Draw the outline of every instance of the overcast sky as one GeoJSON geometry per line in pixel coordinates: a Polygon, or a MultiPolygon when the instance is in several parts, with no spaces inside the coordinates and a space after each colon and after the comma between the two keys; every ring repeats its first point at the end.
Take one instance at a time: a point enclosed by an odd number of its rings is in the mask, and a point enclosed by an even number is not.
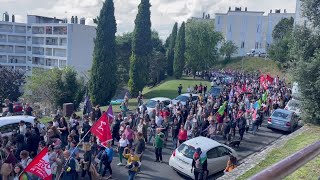
{"type": "MultiPolygon", "coordinates": [[[[214,17],[214,13],[226,13],[230,5],[233,9],[237,6],[244,8],[244,7],[248,7],[248,11],[263,11],[268,12],[272,9],[287,9],[287,12],[294,12],[295,10],[296,0],[216,0],[150,0],[152,6],[151,11],[152,28],[158,31],[163,39],[167,37],[170,33],[173,25],[175,21],[181,22],[186,20],[190,17],[202,17],[202,13],[205,12],[210,13],[211,17],[214,17]]],[[[26,15],[30,14],[48,16],[55,16],[59,18],[71,17],[72,15],[86,18],[87,24],[92,24],[92,18],[96,17],[99,13],[103,0],[0,0],[0,13],[7,11],[10,15],[15,13],[17,22],[26,22],[26,15]]],[[[114,0],[118,30],[118,33],[128,32],[133,30],[135,17],[137,12],[137,7],[140,1],[141,0],[114,0]]]]}

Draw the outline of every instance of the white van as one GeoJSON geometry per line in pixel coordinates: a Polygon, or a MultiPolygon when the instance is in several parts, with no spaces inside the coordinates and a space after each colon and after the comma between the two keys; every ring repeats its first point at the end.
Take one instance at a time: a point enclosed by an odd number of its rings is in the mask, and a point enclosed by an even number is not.
{"type": "Polygon", "coordinates": [[[20,121],[24,121],[27,127],[29,126],[33,126],[35,123],[35,117],[31,116],[11,116],[7,117],[1,117],[0,120],[0,131],[3,137],[4,136],[9,136],[11,135],[13,131],[18,131],[19,129],[19,123],[20,121]]]}
{"type": "Polygon", "coordinates": [[[262,48],[260,49],[251,49],[247,54],[247,56],[256,57],[263,57],[261,56],[265,57],[266,55],[266,50],[262,48]]]}

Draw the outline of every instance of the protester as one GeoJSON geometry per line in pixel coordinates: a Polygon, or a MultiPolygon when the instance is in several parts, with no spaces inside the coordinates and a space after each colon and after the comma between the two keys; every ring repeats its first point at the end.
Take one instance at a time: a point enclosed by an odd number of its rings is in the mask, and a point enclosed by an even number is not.
{"type": "Polygon", "coordinates": [[[194,174],[195,180],[204,180],[205,174],[203,174],[208,172],[207,163],[207,158],[205,154],[203,152],[202,154],[201,148],[197,148],[196,151],[193,156],[191,172],[195,173],[194,174]]]}
{"type": "Polygon", "coordinates": [[[234,170],[237,166],[237,161],[236,157],[235,157],[231,155],[230,155],[229,159],[227,163],[227,167],[226,167],[224,172],[229,172],[233,171],[233,168],[234,170]]]}
{"type": "Polygon", "coordinates": [[[70,152],[66,150],[66,151],[63,152],[64,158],[68,160],[66,165],[63,169],[63,174],[62,172],[61,180],[77,180],[78,177],[76,169],[76,161],[73,157],[72,159],[70,152]]]}
{"type": "Polygon", "coordinates": [[[163,149],[165,135],[162,133],[160,128],[157,128],[156,131],[155,140],[154,144],[155,150],[156,159],[155,162],[159,162],[162,163],[162,147],[163,149]]]}

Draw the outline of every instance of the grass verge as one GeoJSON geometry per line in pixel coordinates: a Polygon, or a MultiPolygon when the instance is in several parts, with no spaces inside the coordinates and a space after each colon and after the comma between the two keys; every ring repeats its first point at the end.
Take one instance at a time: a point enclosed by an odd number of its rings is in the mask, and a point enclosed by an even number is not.
{"type": "MultiPolygon", "coordinates": [[[[257,165],[238,178],[238,180],[242,180],[247,179],[254,175],[270,166],[291,155],[307,146],[316,142],[320,140],[320,126],[310,126],[310,129],[306,131],[302,134],[288,141],[283,147],[272,150],[267,156],[265,160],[262,161],[257,165]]],[[[289,180],[302,180],[300,179],[317,180],[320,176],[320,157],[317,157],[305,165],[289,176],[284,179],[289,180]]]]}
{"type": "Polygon", "coordinates": [[[152,88],[148,87],[144,88],[143,93],[146,99],[150,99],[156,97],[165,97],[173,99],[174,98],[178,96],[178,86],[181,84],[183,88],[182,91],[182,93],[186,93],[187,91],[188,86],[193,87],[197,84],[198,86],[201,82],[203,86],[204,85],[206,84],[208,87],[208,91],[210,88],[210,82],[208,81],[204,81],[196,78],[196,79],[191,78],[193,77],[186,77],[186,76],[179,80],[173,79],[169,79],[158,85],[152,88]]]}

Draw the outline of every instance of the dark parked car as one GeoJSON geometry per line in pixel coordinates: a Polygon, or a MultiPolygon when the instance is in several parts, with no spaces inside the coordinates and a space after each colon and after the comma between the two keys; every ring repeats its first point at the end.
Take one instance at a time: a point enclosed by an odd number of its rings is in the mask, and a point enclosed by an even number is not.
{"type": "Polygon", "coordinates": [[[219,86],[218,86],[211,88],[208,93],[210,95],[211,95],[216,98],[220,96],[223,92],[223,87],[219,86]]]}

